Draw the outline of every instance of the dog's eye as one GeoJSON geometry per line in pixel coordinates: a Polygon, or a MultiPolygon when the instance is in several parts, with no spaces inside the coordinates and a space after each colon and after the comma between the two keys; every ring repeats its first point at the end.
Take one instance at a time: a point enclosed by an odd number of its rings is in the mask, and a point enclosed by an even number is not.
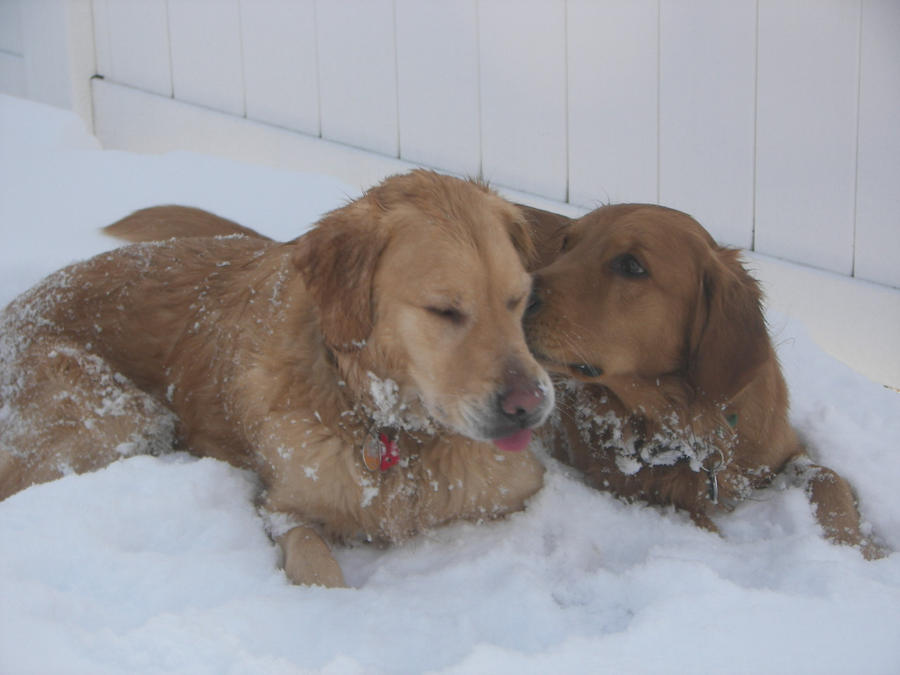
{"type": "Polygon", "coordinates": [[[514,311],[518,309],[523,303],[526,297],[530,296],[530,293],[514,298],[507,301],[507,307],[510,311],[514,311]]]}
{"type": "Polygon", "coordinates": [[[455,325],[462,325],[466,320],[466,315],[458,309],[451,307],[428,306],[424,309],[431,314],[455,325]]]}
{"type": "Polygon", "coordinates": [[[586,377],[599,377],[603,375],[603,370],[600,368],[589,364],[579,363],[571,364],[568,366],[574,371],[586,377]]]}
{"type": "Polygon", "coordinates": [[[561,246],[560,250],[562,251],[560,252],[564,252],[568,249],[569,243],[569,237],[568,235],[564,235],[562,239],[561,246]]]}
{"type": "Polygon", "coordinates": [[[648,276],[648,272],[638,260],[632,254],[624,254],[612,260],[611,267],[614,272],[622,276],[629,278],[642,278],[648,276]]]}

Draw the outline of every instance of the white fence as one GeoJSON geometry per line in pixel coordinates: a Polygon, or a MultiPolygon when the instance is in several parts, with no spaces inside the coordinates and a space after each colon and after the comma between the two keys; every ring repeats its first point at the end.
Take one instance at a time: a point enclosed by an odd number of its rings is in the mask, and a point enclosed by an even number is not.
{"type": "Polygon", "coordinates": [[[35,5],[64,4],[71,15],[88,6],[95,70],[107,80],[239,116],[462,174],[482,175],[494,182],[559,201],[588,206],[607,201],[656,201],[693,213],[722,242],[900,288],[900,0],[81,0],[0,0],[0,88],[16,89],[16,62],[24,73],[29,64],[28,22],[35,5]]]}

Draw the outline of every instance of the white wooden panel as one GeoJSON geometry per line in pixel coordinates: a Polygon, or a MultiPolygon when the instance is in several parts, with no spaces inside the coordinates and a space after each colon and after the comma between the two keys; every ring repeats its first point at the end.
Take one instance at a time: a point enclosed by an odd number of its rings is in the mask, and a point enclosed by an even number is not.
{"type": "Polygon", "coordinates": [[[862,37],[856,243],[855,275],[863,278],[900,287],[900,3],[895,0],[864,0],[862,19],[862,37]]]}
{"type": "Polygon", "coordinates": [[[658,198],[658,0],[571,0],[568,4],[569,193],[571,202],[594,206],[599,202],[656,202],[658,198]]]}
{"type": "Polygon", "coordinates": [[[316,3],[318,35],[321,128],[323,137],[393,156],[398,156],[397,95],[393,0],[321,0],[316,3]]]}
{"type": "Polygon", "coordinates": [[[481,86],[482,170],[488,180],[563,201],[566,195],[565,8],[564,3],[552,0],[480,0],[479,7],[481,70],[481,86]]]}
{"type": "Polygon", "coordinates": [[[754,193],[756,0],[693,0],[662,0],[660,10],[659,201],[667,205],[688,212],[700,221],[719,242],[750,249],[753,242],[753,197],[754,193]]]}
{"type": "Polygon", "coordinates": [[[75,111],[90,128],[92,119],[90,89],[90,79],[96,72],[92,23],[92,4],[84,0],[63,2],[23,0],[19,5],[23,56],[25,94],[28,98],[75,111]]]}
{"type": "Polygon", "coordinates": [[[159,94],[172,95],[172,84],[169,51],[168,20],[165,0],[93,0],[94,33],[98,74],[116,81],[159,94]]]}
{"type": "MultiPolygon", "coordinates": [[[[109,77],[111,80],[112,64],[111,43],[112,39],[109,12],[109,0],[93,0],[92,4],[93,32],[96,72],[105,78],[109,77]]],[[[168,26],[166,21],[166,35],[168,40],[168,26]]]]}
{"type": "Polygon", "coordinates": [[[168,0],[168,7],[174,96],[182,100],[208,106],[231,114],[244,115],[244,104],[238,0],[168,0]]]}
{"type": "Polygon", "coordinates": [[[759,0],[759,28],[757,154],[756,250],[846,274],[852,271],[857,117],[859,0],[759,0]]]}
{"type": "Polygon", "coordinates": [[[478,91],[478,40],[476,0],[461,0],[449,3],[442,0],[396,0],[398,103],[401,158],[466,175],[477,176],[480,172],[480,141],[478,91]]]}
{"type": "Polygon", "coordinates": [[[20,10],[20,0],[0,0],[0,51],[15,55],[23,55],[23,50],[20,10]]]}
{"type": "MultiPolygon", "coordinates": [[[[348,184],[353,190],[369,188],[389,175],[408,171],[415,167],[410,163],[235,116],[97,79],[92,81],[95,96],[97,137],[106,149],[124,149],[141,153],[162,153],[183,150],[229,158],[237,161],[283,169],[334,176],[348,184]]],[[[246,195],[244,199],[252,201],[254,195],[246,195]]]]}
{"type": "Polygon", "coordinates": [[[21,97],[25,97],[26,93],[25,73],[24,64],[24,57],[17,55],[0,52],[0,93],[21,97]]]}
{"type": "Polygon", "coordinates": [[[319,121],[315,19],[315,0],[241,0],[241,25],[247,117],[315,135],[319,135],[319,121]]]}
{"type": "Polygon", "coordinates": [[[23,53],[22,32],[20,9],[20,0],[0,0],[0,93],[23,97],[26,93],[25,68],[23,53]]]}
{"type": "Polygon", "coordinates": [[[797,320],[822,349],[873,380],[900,388],[900,355],[897,348],[897,337],[900,332],[900,290],[877,284],[862,283],[849,277],[749,252],[747,258],[751,269],[762,284],[768,317],[777,322],[772,328],[775,335],[781,335],[780,324],[788,317],[797,320]]]}

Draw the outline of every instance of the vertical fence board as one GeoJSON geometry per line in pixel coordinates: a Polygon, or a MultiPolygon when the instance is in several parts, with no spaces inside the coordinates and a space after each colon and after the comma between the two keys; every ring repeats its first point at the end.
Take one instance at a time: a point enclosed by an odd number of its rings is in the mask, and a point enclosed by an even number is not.
{"type": "Polygon", "coordinates": [[[22,33],[19,0],[0,0],[0,92],[16,96],[24,96],[26,91],[26,84],[25,80],[22,33]]]}
{"type": "Polygon", "coordinates": [[[439,0],[396,0],[398,98],[400,154],[404,159],[475,177],[480,171],[480,142],[478,92],[478,41],[476,0],[462,0],[450,3],[439,0]]]}
{"type": "Polygon", "coordinates": [[[756,249],[761,252],[809,264],[845,274],[851,273],[852,263],[856,155],[859,0],[759,0],[759,44],[757,142],[756,249]]]}
{"type": "Polygon", "coordinates": [[[0,55],[0,93],[6,94],[19,97],[26,97],[26,86],[23,56],[2,52],[0,55]]]}
{"type": "Polygon", "coordinates": [[[661,203],[692,213],[720,242],[746,248],[753,245],[756,0],[698,0],[689,4],[678,0],[662,0],[660,10],[660,151],[659,198],[661,203]]]}
{"type": "Polygon", "coordinates": [[[561,0],[480,0],[479,7],[480,85],[483,173],[488,180],[563,201],[566,196],[565,6],[561,0]]]}
{"type": "Polygon", "coordinates": [[[250,118],[319,136],[319,118],[314,0],[240,0],[241,36],[243,49],[246,114],[250,118]]]}
{"type": "Polygon", "coordinates": [[[22,56],[23,52],[22,36],[21,31],[20,0],[0,0],[0,51],[10,54],[22,56]]]}
{"type": "Polygon", "coordinates": [[[239,9],[237,0],[192,0],[188,3],[182,0],[168,3],[174,97],[236,115],[244,115],[244,102],[239,9]]]}
{"type": "Polygon", "coordinates": [[[94,47],[91,40],[79,39],[93,34],[92,4],[85,2],[58,2],[23,0],[19,5],[22,53],[20,81],[24,86],[23,95],[30,99],[73,110],[91,126],[92,111],[90,79],[96,72],[94,47]]]}
{"type": "Polygon", "coordinates": [[[113,80],[151,92],[167,96],[172,96],[172,87],[166,0],[94,0],[93,6],[95,39],[98,73],[113,80]]]}
{"type": "Polygon", "coordinates": [[[323,137],[392,156],[398,156],[397,88],[393,4],[391,0],[319,0],[316,6],[317,13],[321,125],[323,137]]]}
{"type": "Polygon", "coordinates": [[[93,30],[95,61],[97,74],[111,78],[112,66],[112,57],[111,50],[112,30],[109,19],[109,0],[92,0],[93,30]]]}
{"type": "Polygon", "coordinates": [[[862,278],[900,287],[900,4],[895,0],[864,0],[863,7],[858,175],[855,274],[862,278]]]}
{"type": "Polygon", "coordinates": [[[658,164],[658,0],[570,0],[568,7],[569,190],[570,201],[589,206],[602,202],[639,201],[654,202],[658,200],[657,170],[658,164]]]}

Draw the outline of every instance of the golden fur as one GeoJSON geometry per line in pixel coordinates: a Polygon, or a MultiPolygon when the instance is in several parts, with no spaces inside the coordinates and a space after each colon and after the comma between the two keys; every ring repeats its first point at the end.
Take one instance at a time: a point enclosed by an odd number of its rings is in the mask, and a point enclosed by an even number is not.
{"type": "Polygon", "coordinates": [[[503,452],[497,448],[519,449],[553,407],[553,387],[526,347],[521,322],[531,285],[522,261],[534,252],[520,211],[479,184],[418,171],[389,179],[358,200],[325,216],[312,231],[284,245],[201,211],[168,207],[140,212],[110,228],[114,234],[135,239],[169,236],[191,222],[203,235],[128,246],[66,268],[14,301],[5,312],[0,361],[0,497],[69,472],[97,469],[125,454],[164,451],[174,440],[198,455],[216,457],[257,472],[262,484],[261,507],[271,515],[273,534],[283,547],[285,571],[294,582],[342,585],[343,576],[323,539],[393,542],[453,519],[486,519],[517,510],[542,484],[543,467],[530,452],[503,452]],[[367,468],[366,449],[378,451],[381,432],[398,445],[400,463],[385,470],[367,468]]]}
{"type": "Polygon", "coordinates": [[[788,420],[788,393],[764,320],[758,283],[745,271],[737,251],[720,247],[696,221],[681,212],[657,206],[624,204],[602,207],[575,221],[532,209],[526,214],[542,234],[544,267],[535,274],[535,295],[526,318],[526,333],[533,352],[558,380],[557,397],[559,412],[544,429],[554,456],[582,470],[593,485],[620,496],[685,509],[701,526],[716,529],[708,515],[732,506],[782,473],[805,488],[828,539],[861,547],[868,558],[879,554],[878,547],[863,534],[853,494],[847,482],[830,469],[811,463],[788,420]]]}
{"type": "MultiPolygon", "coordinates": [[[[544,210],[522,206],[536,248],[530,267],[538,270],[538,286],[527,326],[532,344],[557,378],[558,415],[541,432],[556,458],[580,468],[595,486],[625,498],[682,508],[700,525],[716,530],[709,515],[732,507],[754,489],[766,486],[779,474],[804,489],[829,540],[860,547],[866,557],[878,557],[883,551],[861,532],[854,496],[848,483],[832,470],[812,463],[787,420],[788,394],[760,309],[761,290],[744,268],[736,251],[720,247],[698,223],[683,213],[657,206],[627,204],[603,207],[577,221],[544,210]],[[647,278],[623,276],[621,256],[630,254],[649,272],[647,278]],[[603,376],[589,372],[602,366],[603,376]]],[[[223,235],[240,232],[263,236],[211,214],[162,207],[141,212],[107,229],[117,236],[139,240],[156,227],[178,237],[198,230],[223,235]],[[149,229],[144,219],[164,223],[149,229]]]]}

